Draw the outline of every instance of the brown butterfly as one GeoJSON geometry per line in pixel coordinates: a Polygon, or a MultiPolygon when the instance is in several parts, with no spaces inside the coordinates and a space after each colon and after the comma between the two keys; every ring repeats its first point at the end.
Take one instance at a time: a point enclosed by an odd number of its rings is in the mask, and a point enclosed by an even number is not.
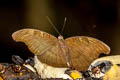
{"type": "Polygon", "coordinates": [[[59,67],[71,67],[75,68],[79,70],[83,70],[87,69],[91,62],[97,58],[101,53],[109,54],[110,52],[110,48],[106,44],[101,41],[94,38],[89,37],[85,36],[77,36],[69,38],[68,38],[64,40],[63,36],[61,36],[61,34],[62,33],[65,26],[65,24],[67,19],[66,16],[64,22],[63,26],[61,33],[56,29],[55,25],[52,22],[49,18],[48,16],[47,18],[48,20],[56,31],[60,36],[58,36],[58,39],[50,34],[47,33],[36,29],[23,29],[18,31],[14,33],[13,34],[12,36],[15,41],[19,41],[24,42],[35,55],[37,55],[38,59],[42,62],[52,66],[59,67]]]}
{"type": "Polygon", "coordinates": [[[68,38],[64,40],[62,36],[59,36],[58,39],[52,35],[48,33],[35,29],[22,29],[17,31],[12,34],[13,39],[18,42],[23,42],[27,45],[31,52],[33,52],[36,56],[37,54],[38,59],[42,62],[55,67],[68,67],[67,63],[70,64],[71,67],[73,67],[78,70],[87,70],[87,69],[91,62],[95,60],[101,53],[109,54],[110,52],[110,48],[106,44],[99,40],[91,37],[83,36],[76,36],[68,38]]]}

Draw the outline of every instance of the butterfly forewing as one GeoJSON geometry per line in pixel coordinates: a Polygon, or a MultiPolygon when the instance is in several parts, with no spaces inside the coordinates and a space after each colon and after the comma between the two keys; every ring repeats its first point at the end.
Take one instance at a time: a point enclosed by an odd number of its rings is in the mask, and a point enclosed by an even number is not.
{"type": "Polygon", "coordinates": [[[71,37],[66,39],[65,42],[66,40],[66,45],[68,46],[69,50],[70,64],[71,62],[72,67],[74,67],[79,70],[87,70],[87,69],[91,62],[97,58],[98,58],[98,56],[102,53],[108,54],[110,53],[110,49],[106,44],[101,41],[91,37],[83,36],[74,36],[76,37],[71,37]]]}
{"type": "Polygon", "coordinates": [[[19,42],[23,42],[27,45],[31,52],[35,54],[36,56],[37,54],[40,61],[49,65],[57,67],[65,67],[67,66],[66,63],[65,59],[62,53],[62,51],[58,42],[57,38],[45,32],[39,30],[33,29],[21,29],[23,30],[19,30],[14,33],[13,34],[12,36],[15,41],[19,42]]]}
{"type": "Polygon", "coordinates": [[[24,42],[34,54],[42,55],[40,54],[44,53],[44,51],[48,49],[57,43],[57,38],[45,32],[39,30],[33,29],[24,29],[17,31],[15,33],[14,32],[12,36],[15,41],[20,42],[24,42]]]}

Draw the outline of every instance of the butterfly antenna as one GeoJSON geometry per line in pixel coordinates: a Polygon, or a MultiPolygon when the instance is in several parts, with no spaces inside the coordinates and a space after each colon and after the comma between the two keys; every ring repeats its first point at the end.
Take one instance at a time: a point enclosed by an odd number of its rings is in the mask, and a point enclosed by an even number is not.
{"type": "Polygon", "coordinates": [[[64,30],[67,18],[65,16],[63,27],[61,31],[61,35],[63,31],[64,30]]]}
{"type": "Polygon", "coordinates": [[[52,25],[56,32],[60,35],[62,35],[60,33],[52,22],[48,16],[46,16],[46,17],[51,25],[52,25]]]}

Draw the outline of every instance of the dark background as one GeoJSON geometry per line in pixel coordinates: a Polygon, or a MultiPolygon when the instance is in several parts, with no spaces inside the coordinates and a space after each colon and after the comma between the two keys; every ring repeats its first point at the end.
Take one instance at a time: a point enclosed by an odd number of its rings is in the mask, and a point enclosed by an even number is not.
{"type": "Polygon", "coordinates": [[[16,42],[12,40],[11,34],[17,30],[24,28],[34,28],[42,30],[52,34],[56,36],[57,37],[58,35],[49,23],[45,16],[49,16],[52,21],[56,26],[59,31],[61,31],[63,23],[65,17],[67,17],[67,20],[63,35],[65,38],[76,35],[89,36],[97,38],[101,40],[107,44],[111,47],[111,54],[120,54],[120,38],[119,33],[120,35],[120,25],[119,20],[120,22],[120,1],[118,0],[1,0],[0,3],[0,62],[11,62],[11,55],[18,55],[25,59],[29,56],[33,56],[32,54],[27,48],[24,43],[16,43],[16,42]]]}

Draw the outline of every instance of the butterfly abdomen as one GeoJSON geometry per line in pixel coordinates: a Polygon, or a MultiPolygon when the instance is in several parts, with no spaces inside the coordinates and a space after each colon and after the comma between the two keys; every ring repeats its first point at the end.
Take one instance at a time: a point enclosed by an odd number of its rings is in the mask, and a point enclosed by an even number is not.
{"type": "Polygon", "coordinates": [[[66,62],[68,67],[72,67],[70,65],[70,58],[69,53],[69,49],[66,44],[65,41],[62,36],[59,36],[58,39],[59,45],[61,49],[63,57],[65,58],[66,62]]]}

